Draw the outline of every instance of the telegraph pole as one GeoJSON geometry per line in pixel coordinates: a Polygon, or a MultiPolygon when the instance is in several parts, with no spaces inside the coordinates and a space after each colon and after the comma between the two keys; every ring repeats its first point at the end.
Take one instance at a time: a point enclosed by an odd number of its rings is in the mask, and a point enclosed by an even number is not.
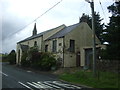
{"type": "Polygon", "coordinates": [[[94,1],[92,0],[93,1],[89,4],[91,4],[92,16],[92,25],[93,37],[92,35],[93,39],[93,72],[94,78],[96,75],[96,46],[95,41],[96,43],[95,38],[95,27],[94,23],[95,25],[94,21],[95,23],[94,18],[94,1]]]}
{"type": "Polygon", "coordinates": [[[88,0],[84,0],[87,1],[89,3],[90,3],[92,14],[92,28],[93,36],[92,34],[93,42],[93,76],[96,77],[96,46],[95,41],[96,43],[95,38],[95,28],[94,21],[95,23],[94,18],[94,0],[91,0],[91,2],[88,0]]]}

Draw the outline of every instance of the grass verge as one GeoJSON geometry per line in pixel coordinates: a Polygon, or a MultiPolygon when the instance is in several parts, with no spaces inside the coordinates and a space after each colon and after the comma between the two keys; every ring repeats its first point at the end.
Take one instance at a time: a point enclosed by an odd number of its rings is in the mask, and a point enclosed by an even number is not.
{"type": "Polygon", "coordinates": [[[119,78],[119,76],[120,74],[116,73],[106,72],[101,72],[97,73],[97,76],[95,77],[94,78],[92,72],[85,71],[81,70],[82,71],[78,71],[74,73],[64,73],[59,76],[60,79],[70,82],[77,84],[80,84],[88,86],[95,88],[118,88],[120,83],[119,78]]]}

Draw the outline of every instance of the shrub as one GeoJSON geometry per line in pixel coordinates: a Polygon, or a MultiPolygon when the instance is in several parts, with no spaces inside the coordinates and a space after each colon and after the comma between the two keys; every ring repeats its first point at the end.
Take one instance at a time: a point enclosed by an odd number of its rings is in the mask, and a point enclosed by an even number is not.
{"type": "Polygon", "coordinates": [[[10,64],[15,64],[16,62],[16,55],[15,50],[12,50],[8,56],[8,60],[10,64]]]}
{"type": "Polygon", "coordinates": [[[30,55],[34,53],[38,52],[38,47],[37,46],[33,46],[35,47],[31,47],[28,51],[29,56],[30,55]]]}
{"type": "Polygon", "coordinates": [[[34,53],[30,56],[32,56],[31,59],[31,64],[33,68],[40,68],[41,58],[41,53],[39,52],[35,52],[37,53],[34,53]]]}
{"type": "Polygon", "coordinates": [[[101,59],[108,59],[109,56],[108,55],[106,51],[107,50],[100,50],[100,53],[101,59]]]}
{"type": "Polygon", "coordinates": [[[44,70],[49,70],[53,67],[56,67],[56,60],[52,54],[50,53],[43,53],[42,57],[41,60],[42,58],[41,63],[41,68],[44,70]]]}
{"type": "Polygon", "coordinates": [[[56,61],[54,57],[51,53],[46,53],[40,52],[42,53],[39,52],[34,53],[32,54],[32,58],[33,60],[31,62],[31,66],[34,68],[42,70],[49,70],[52,69],[50,68],[54,66],[55,68],[56,65],[56,61]]]}
{"type": "Polygon", "coordinates": [[[56,64],[57,68],[60,68],[62,64],[62,58],[58,57],[60,58],[57,58],[56,64]]]}
{"type": "Polygon", "coordinates": [[[44,70],[49,70],[53,67],[56,67],[56,60],[53,55],[52,53],[40,52],[38,52],[38,48],[36,45],[35,47],[31,47],[28,51],[28,53],[23,53],[21,60],[21,65],[23,66],[27,66],[25,67],[31,66],[33,68],[44,70]]]}
{"type": "Polygon", "coordinates": [[[9,62],[8,59],[8,54],[2,54],[2,62],[9,62]]]}
{"type": "Polygon", "coordinates": [[[30,60],[27,59],[27,52],[23,52],[21,60],[21,66],[28,67],[31,65],[30,60]]]}

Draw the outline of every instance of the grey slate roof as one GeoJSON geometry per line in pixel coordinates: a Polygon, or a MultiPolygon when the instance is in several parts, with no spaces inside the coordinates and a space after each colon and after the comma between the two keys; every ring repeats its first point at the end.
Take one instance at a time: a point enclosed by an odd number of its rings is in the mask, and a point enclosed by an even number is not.
{"type": "Polygon", "coordinates": [[[30,40],[41,36],[46,32],[41,32],[43,33],[40,33],[36,35],[29,37],[19,42],[17,43],[19,43],[30,40]]]}
{"type": "Polygon", "coordinates": [[[45,31],[33,36],[27,38],[19,42],[17,43],[19,43],[30,40],[35,38],[40,37],[44,34],[48,32],[53,30],[62,26],[66,26],[64,25],[65,24],[61,25],[55,28],[45,31]]]}
{"type": "Polygon", "coordinates": [[[64,36],[68,33],[75,29],[76,27],[80,25],[80,23],[76,23],[78,24],[71,25],[67,27],[66,27],[62,30],[52,36],[47,39],[48,40],[56,38],[59,38],[64,36]]]}

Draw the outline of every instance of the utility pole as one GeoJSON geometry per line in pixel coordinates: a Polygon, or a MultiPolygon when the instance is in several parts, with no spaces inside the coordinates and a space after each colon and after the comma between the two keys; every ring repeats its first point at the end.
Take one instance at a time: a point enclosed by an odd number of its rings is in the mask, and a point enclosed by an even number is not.
{"type": "Polygon", "coordinates": [[[89,3],[90,3],[92,14],[92,29],[93,33],[92,38],[93,36],[93,76],[96,77],[96,46],[95,41],[96,43],[95,38],[95,28],[94,21],[95,23],[94,18],[94,0],[91,0],[91,2],[88,0],[84,0],[87,1],[89,3]]]}
{"type": "Polygon", "coordinates": [[[92,16],[92,25],[93,37],[93,75],[96,76],[96,46],[95,41],[96,43],[95,38],[95,27],[94,23],[95,25],[94,21],[95,23],[94,18],[94,1],[92,0],[93,1],[89,4],[91,4],[92,16]]]}

